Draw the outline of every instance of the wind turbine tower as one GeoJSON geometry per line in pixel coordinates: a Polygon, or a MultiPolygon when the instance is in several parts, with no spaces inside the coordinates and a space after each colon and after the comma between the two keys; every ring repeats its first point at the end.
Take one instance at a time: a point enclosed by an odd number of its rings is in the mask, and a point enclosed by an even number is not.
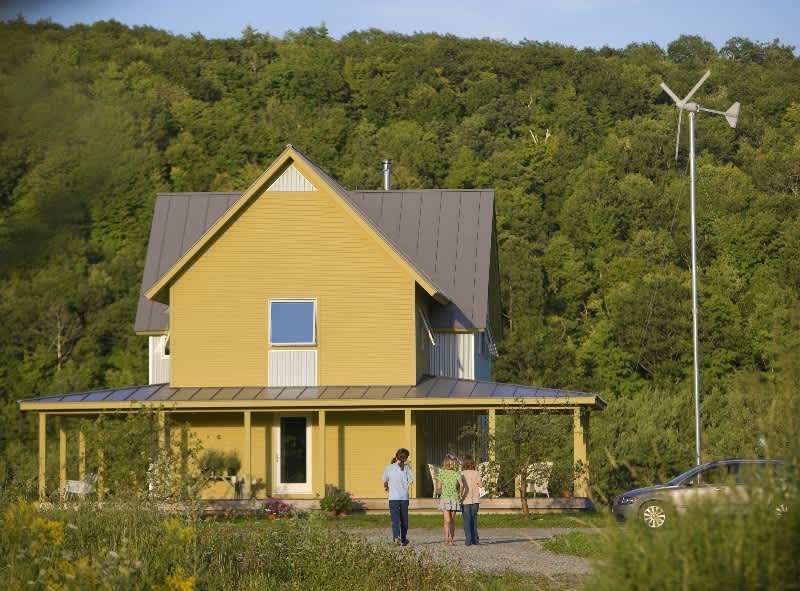
{"type": "Polygon", "coordinates": [[[705,108],[690,100],[711,74],[709,69],[682,100],[662,81],[660,87],[671,97],[679,111],[678,125],[676,141],[676,158],[677,160],[682,114],[684,110],[688,113],[689,121],[690,178],[691,224],[691,255],[692,289],[693,341],[693,363],[694,399],[696,447],[696,464],[701,465],[700,391],[700,369],[698,335],[697,271],[696,240],[696,207],[695,184],[695,136],[694,119],[695,113],[706,112],[724,116],[731,128],[736,128],[740,109],[740,103],[736,102],[725,112],[705,108]]]}

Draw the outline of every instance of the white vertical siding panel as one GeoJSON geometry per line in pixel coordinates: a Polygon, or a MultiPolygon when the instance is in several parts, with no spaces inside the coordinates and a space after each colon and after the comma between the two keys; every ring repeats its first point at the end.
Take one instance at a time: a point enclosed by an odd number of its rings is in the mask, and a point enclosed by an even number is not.
{"type": "Polygon", "coordinates": [[[279,192],[308,192],[317,190],[294,166],[290,166],[268,187],[267,191],[279,192]]]}
{"type": "Polygon", "coordinates": [[[149,336],[149,384],[169,383],[170,379],[170,361],[169,357],[163,357],[163,342],[161,336],[149,336]]]}
{"type": "Polygon", "coordinates": [[[457,333],[435,332],[436,345],[430,348],[430,367],[432,375],[464,379],[474,379],[474,337],[472,333],[457,333]]]}
{"type": "Polygon", "coordinates": [[[290,387],[317,386],[317,356],[315,350],[277,350],[268,352],[268,385],[274,387],[290,387]]]}

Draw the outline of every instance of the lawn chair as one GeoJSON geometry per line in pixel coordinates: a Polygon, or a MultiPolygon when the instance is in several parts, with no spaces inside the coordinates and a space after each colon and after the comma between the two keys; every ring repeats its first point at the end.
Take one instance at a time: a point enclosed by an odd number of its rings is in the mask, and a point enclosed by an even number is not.
{"type": "Polygon", "coordinates": [[[86,475],[83,480],[66,480],[63,491],[63,497],[64,501],[71,500],[77,496],[79,498],[85,498],[94,492],[97,479],[97,473],[91,473],[86,475]]]}
{"type": "Polygon", "coordinates": [[[535,463],[528,465],[528,474],[526,482],[526,494],[532,493],[534,497],[538,494],[545,494],[549,499],[549,478],[551,474],[553,466],[553,462],[548,461],[535,463]]]}
{"type": "Polygon", "coordinates": [[[433,492],[432,497],[437,498],[440,494],[437,490],[437,485],[436,481],[439,473],[442,467],[431,464],[427,464],[427,465],[433,485],[433,492]]]}
{"type": "Polygon", "coordinates": [[[491,497],[500,496],[497,489],[500,470],[500,466],[495,462],[489,462],[488,461],[479,463],[477,469],[483,483],[483,487],[481,490],[481,497],[487,495],[491,497]]]}

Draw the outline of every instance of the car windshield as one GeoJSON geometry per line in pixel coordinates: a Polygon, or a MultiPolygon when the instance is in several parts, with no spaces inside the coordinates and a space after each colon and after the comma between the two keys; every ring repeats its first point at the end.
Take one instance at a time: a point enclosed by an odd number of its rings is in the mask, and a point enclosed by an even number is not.
{"type": "Polygon", "coordinates": [[[697,474],[704,466],[696,466],[692,468],[668,481],[666,484],[672,486],[678,485],[683,481],[697,474]]]}

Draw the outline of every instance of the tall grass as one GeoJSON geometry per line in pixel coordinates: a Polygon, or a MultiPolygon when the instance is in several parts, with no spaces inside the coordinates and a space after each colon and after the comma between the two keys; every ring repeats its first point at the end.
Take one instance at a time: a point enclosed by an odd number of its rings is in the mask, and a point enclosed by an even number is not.
{"type": "Polygon", "coordinates": [[[662,589],[678,589],[687,591],[732,590],[763,590],[775,591],[800,589],[800,561],[796,555],[800,544],[800,507],[795,496],[788,501],[785,513],[776,512],[776,506],[780,504],[771,494],[754,494],[745,511],[727,512],[707,502],[694,505],[670,526],[657,530],[650,530],[638,525],[609,531],[606,535],[607,558],[599,566],[587,587],[589,591],[624,591],[662,589]]]}
{"type": "Polygon", "coordinates": [[[428,589],[489,590],[530,589],[532,582],[521,577],[466,573],[456,565],[437,563],[429,553],[367,543],[364,539],[322,527],[313,519],[292,519],[250,528],[226,521],[202,520],[197,513],[165,514],[151,506],[128,503],[99,507],[88,503],[76,507],[39,510],[32,503],[21,501],[5,502],[0,509],[0,589],[119,590],[265,590],[405,590],[428,589]]]}

